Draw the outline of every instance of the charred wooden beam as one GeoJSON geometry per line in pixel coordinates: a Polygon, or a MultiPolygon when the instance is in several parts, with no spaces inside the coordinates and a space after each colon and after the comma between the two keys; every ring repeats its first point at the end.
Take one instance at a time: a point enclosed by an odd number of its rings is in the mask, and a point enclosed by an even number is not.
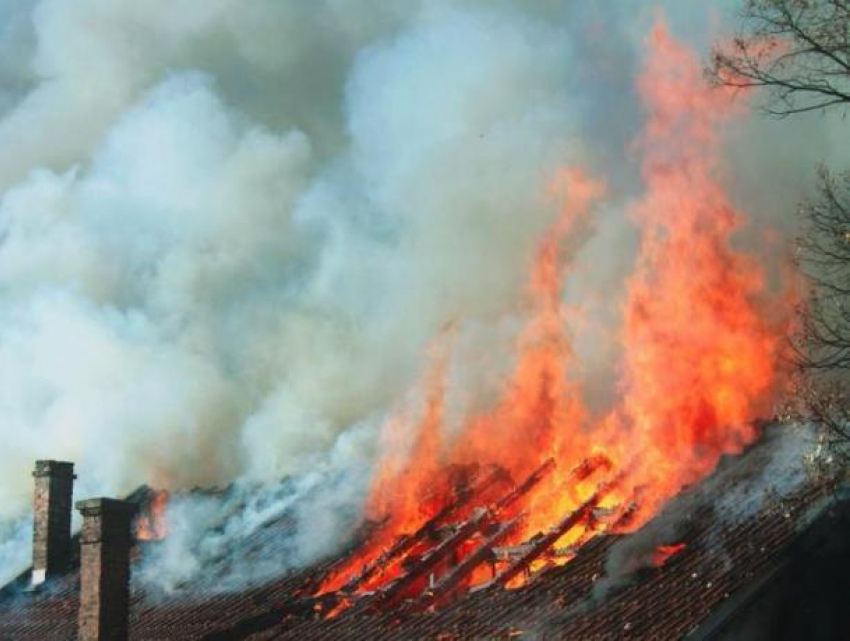
{"type": "Polygon", "coordinates": [[[613,482],[600,485],[592,496],[548,532],[537,537],[531,541],[532,545],[527,552],[500,572],[488,585],[497,584],[504,585],[530,566],[530,564],[553,546],[558,540],[579,523],[590,515],[592,511],[619,480],[619,478],[613,482]]]}
{"type": "Polygon", "coordinates": [[[570,472],[571,479],[578,480],[584,480],[598,470],[603,469],[607,471],[612,468],[612,463],[609,458],[602,454],[597,454],[586,459],[570,472]]]}
{"type": "Polygon", "coordinates": [[[340,588],[340,592],[349,593],[354,592],[361,586],[385,570],[390,563],[403,556],[422,540],[436,532],[439,525],[447,520],[466,506],[479,491],[500,480],[505,473],[501,470],[493,470],[485,479],[475,484],[475,487],[460,495],[453,501],[447,504],[425,523],[414,533],[399,537],[391,547],[371,562],[364,566],[358,574],[354,576],[340,588]]]}
{"type": "Polygon", "coordinates": [[[522,521],[523,516],[519,516],[507,522],[496,524],[481,543],[478,548],[466,556],[459,564],[443,577],[431,588],[425,593],[417,606],[424,609],[448,596],[466,577],[480,565],[493,557],[493,546],[509,535],[522,521]]]}
{"type": "Polygon", "coordinates": [[[415,533],[398,537],[393,545],[387,550],[372,561],[364,566],[359,573],[355,575],[338,590],[343,593],[350,593],[355,591],[362,585],[367,582],[386,567],[391,561],[403,555],[421,539],[425,536],[429,529],[431,520],[415,533]]]}
{"type": "Polygon", "coordinates": [[[390,583],[378,592],[371,607],[382,609],[391,607],[404,598],[409,588],[427,574],[452,553],[463,543],[492,523],[493,515],[491,511],[484,508],[478,508],[471,518],[459,525],[454,534],[424,554],[414,568],[390,583]]]}
{"type": "Polygon", "coordinates": [[[615,532],[620,530],[627,529],[634,521],[637,517],[640,505],[636,500],[632,500],[622,511],[609,528],[615,532]]]}
{"type": "Polygon", "coordinates": [[[493,511],[498,514],[508,508],[512,505],[536,485],[556,467],[554,459],[549,458],[528,476],[525,481],[499,500],[493,507],[493,511]]]}
{"type": "Polygon", "coordinates": [[[531,543],[524,543],[522,544],[507,546],[494,546],[493,549],[495,560],[501,562],[509,562],[514,560],[527,553],[531,547],[531,543]]]}
{"type": "Polygon", "coordinates": [[[410,587],[473,535],[490,525],[498,514],[508,508],[533,488],[555,468],[555,462],[551,457],[530,474],[525,481],[499,500],[489,509],[479,508],[472,517],[460,525],[454,533],[420,558],[415,566],[403,576],[395,580],[378,593],[373,605],[387,607],[399,601],[410,587]]]}
{"type": "Polygon", "coordinates": [[[510,581],[520,573],[528,568],[531,563],[546,552],[559,539],[582,520],[594,503],[600,499],[595,493],[594,496],[589,499],[560,523],[545,534],[533,540],[531,547],[526,553],[515,560],[491,581],[495,584],[504,584],[510,581]]]}
{"type": "Polygon", "coordinates": [[[369,519],[359,526],[352,538],[352,543],[346,546],[341,552],[338,558],[327,566],[323,571],[307,577],[298,589],[300,593],[318,598],[325,594],[318,594],[324,584],[332,577],[336,576],[350,567],[351,556],[359,549],[368,548],[377,533],[389,521],[390,517],[386,516],[378,520],[369,519]]]}
{"type": "MultiPolygon", "coordinates": [[[[586,459],[572,470],[569,475],[570,480],[584,480],[599,469],[610,470],[612,463],[606,456],[599,454],[586,459]]],[[[522,557],[531,550],[534,544],[527,542],[519,545],[499,547],[494,545],[493,550],[496,560],[510,562],[522,557]]],[[[527,491],[555,467],[553,459],[548,459],[542,466],[535,471],[523,485],[528,484],[527,491]]],[[[512,501],[518,499],[520,495],[515,496],[511,495],[507,500],[512,501]]],[[[593,512],[594,518],[599,510],[597,507],[593,512]]]]}
{"type": "MultiPolygon", "coordinates": [[[[528,492],[556,468],[554,458],[549,458],[529,475],[524,482],[497,502],[493,507],[493,511],[498,514],[508,508],[528,492]]],[[[584,480],[599,469],[609,470],[613,463],[605,456],[600,454],[588,458],[569,472],[569,480],[574,481],[584,480]]]]}

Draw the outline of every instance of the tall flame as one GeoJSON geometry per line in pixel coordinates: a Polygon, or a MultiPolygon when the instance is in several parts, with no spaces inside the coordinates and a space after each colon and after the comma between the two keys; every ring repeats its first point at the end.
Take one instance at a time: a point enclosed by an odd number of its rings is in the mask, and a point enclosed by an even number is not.
{"type": "MultiPolygon", "coordinates": [[[[719,126],[734,115],[729,95],[704,84],[696,55],[672,39],[660,21],[647,40],[649,56],[637,85],[648,115],[645,131],[637,145],[643,156],[642,175],[646,191],[630,209],[642,239],[623,306],[622,361],[617,403],[600,417],[593,417],[583,405],[580,389],[569,374],[574,365],[562,292],[569,270],[560,258],[562,245],[575,235],[604,191],[603,183],[577,167],[560,171],[555,182],[565,195],[560,216],[540,241],[533,261],[527,291],[529,314],[516,346],[516,364],[500,398],[489,411],[466,417],[458,436],[449,439],[444,422],[446,356],[439,356],[424,382],[426,401],[418,421],[396,415],[385,424],[385,441],[397,444],[407,432],[418,436],[401,462],[398,446],[387,451],[371,490],[367,511],[375,519],[386,519],[372,538],[322,588],[323,593],[340,588],[358,569],[378,558],[399,535],[413,532],[472,487],[486,503],[493,484],[476,485],[476,479],[459,481],[458,470],[499,467],[517,483],[549,457],[556,461],[556,470],[536,485],[505,518],[521,515],[521,523],[507,540],[516,544],[552,527],[587,501],[623,516],[631,503],[631,513],[606,525],[591,517],[581,519],[557,542],[574,548],[608,527],[637,528],[680,488],[710,472],[722,454],[736,451],[756,437],[753,421],[767,406],[778,382],[776,352],[782,331],[759,264],[730,244],[743,216],[734,210],[715,176],[720,163],[719,126]],[[619,479],[603,496],[594,494],[605,473],[619,479]]],[[[383,567],[362,589],[374,587],[400,574],[401,568],[383,567]]],[[[461,501],[454,516],[464,516],[461,501]]]]}
{"type": "Polygon", "coordinates": [[[672,39],[662,24],[656,25],[649,38],[651,56],[637,86],[650,117],[640,146],[644,153],[643,178],[647,190],[631,211],[643,234],[636,269],[629,283],[622,340],[624,361],[623,402],[615,417],[630,427],[629,441],[640,449],[638,474],[656,489],[649,498],[655,504],[711,470],[722,453],[735,452],[755,437],[752,420],[767,408],[776,381],[778,345],[783,328],[770,320],[775,315],[765,294],[763,273],[754,260],[731,247],[730,240],[743,217],[733,209],[715,176],[721,160],[717,126],[732,115],[729,94],[708,88],[701,80],[699,64],[692,52],[672,39]]]}

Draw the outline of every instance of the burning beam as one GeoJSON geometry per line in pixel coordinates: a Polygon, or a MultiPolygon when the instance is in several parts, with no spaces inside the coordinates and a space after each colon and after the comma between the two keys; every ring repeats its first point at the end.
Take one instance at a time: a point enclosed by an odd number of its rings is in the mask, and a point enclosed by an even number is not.
{"type": "Polygon", "coordinates": [[[498,501],[493,508],[494,513],[499,514],[505,510],[527,493],[545,477],[555,469],[556,465],[553,458],[549,458],[541,465],[529,475],[525,481],[511,492],[498,501]]]}
{"type": "Polygon", "coordinates": [[[510,534],[517,527],[525,515],[521,515],[507,522],[496,525],[491,533],[481,543],[477,549],[468,555],[450,572],[440,579],[437,584],[425,593],[417,606],[424,609],[448,596],[457,585],[482,563],[493,556],[493,547],[510,534]]]}
{"type": "Polygon", "coordinates": [[[452,502],[447,504],[413,534],[406,535],[399,537],[393,545],[374,560],[363,567],[361,571],[342,586],[339,591],[346,593],[354,592],[386,569],[391,562],[403,556],[421,540],[433,534],[438,526],[462,510],[478,492],[498,482],[505,473],[500,469],[495,469],[485,479],[475,484],[474,488],[463,493],[452,502]]]}
{"type": "Polygon", "coordinates": [[[423,555],[418,562],[409,572],[390,583],[376,595],[372,606],[383,609],[391,607],[399,602],[414,583],[436,567],[462,544],[475,534],[485,529],[493,520],[493,513],[485,508],[477,508],[472,517],[457,527],[453,534],[423,555]]]}
{"type": "Polygon", "coordinates": [[[609,458],[602,454],[597,454],[586,459],[580,464],[571,470],[570,475],[571,479],[578,481],[584,480],[598,470],[602,469],[609,472],[614,466],[609,458]]]}
{"type": "Polygon", "coordinates": [[[591,514],[593,510],[598,504],[623,477],[619,476],[614,481],[600,485],[591,497],[554,527],[536,541],[532,541],[529,549],[521,556],[503,570],[491,581],[481,588],[497,584],[504,585],[524,570],[535,560],[550,548],[571,529],[591,514]]]}
{"type": "Polygon", "coordinates": [[[477,509],[471,518],[463,523],[444,541],[421,557],[417,565],[406,574],[389,584],[377,595],[374,605],[382,607],[389,607],[398,602],[412,585],[471,537],[493,523],[494,519],[526,494],[557,466],[551,457],[531,473],[526,480],[494,504],[491,509],[481,508],[477,509]]]}

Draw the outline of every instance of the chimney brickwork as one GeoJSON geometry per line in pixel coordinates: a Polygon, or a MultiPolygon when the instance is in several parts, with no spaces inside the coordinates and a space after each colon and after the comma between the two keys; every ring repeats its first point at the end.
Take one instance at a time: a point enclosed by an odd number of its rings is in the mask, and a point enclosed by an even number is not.
{"type": "Polygon", "coordinates": [[[84,515],[80,539],[80,580],[79,641],[125,640],[128,634],[130,561],[132,542],[132,525],[136,507],[135,503],[105,498],[96,498],[78,502],[75,506],[84,515]]]}
{"type": "Polygon", "coordinates": [[[32,584],[38,585],[48,578],[62,573],[68,569],[71,556],[71,519],[73,484],[75,477],[73,471],[74,463],[50,460],[38,460],[33,473],[34,480],[33,525],[33,545],[32,584]]]}

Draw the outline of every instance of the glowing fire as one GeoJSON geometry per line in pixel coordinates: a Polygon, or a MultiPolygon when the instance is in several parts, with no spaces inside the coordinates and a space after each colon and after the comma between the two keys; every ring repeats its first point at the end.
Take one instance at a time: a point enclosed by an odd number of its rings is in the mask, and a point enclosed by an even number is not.
{"type": "MultiPolygon", "coordinates": [[[[645,191],[630,209],[642,238],[623,309],[622,360],[617,403],[601,416],[591,416],[582,401],[581,391],[570,375],[574,360],[566,327],[570,312],[560,298],[569,269],[559,258],[561,246],[575,235],[605,191],[603,183],[577,167],[561,171],[554,182],[558,193],[564,195],[561,214],[539,243],[527,287],[529,316],[516,344],[516,364],[500,398],[489,411],[465,418],[459,436],[448,437],[444,417],[446,356],[438,355],[424,381],[425,403],[418,419],[399,414],[385,424],[387,452],[376,475],[368,502],[368,514],[380,524],[369,539],[325,580],[318,594],[340,592],[349,596],[393,586],[383,603],[389,605],[405,594],[426,594],[429,604],[452,590],[497,580],[509,587],[523,584],[540,569],[569,561],[580,547],[602,532],[631,530],[641,525],[681,488],[711,472],[721,454],[735,452],[757,436],[753,422],[770,401],[777,385],[776,349],[784,328],[770,319],[778,318],[775,302],[765,293],[761,267],[729,243],[742,218],[732,207],[715,177],[720,159],[718,126],[733,116],[728,94],[703,84],[698,60],[658,23],[648,39],[649,58],[637,85],[649,118],[639,145],[645,191]],[[405,434],[417,434],[406,456],[398,455],[405,434]],[[421,576],[410,574],[410,559],[424,569],[421,576]],[[496,554],[475,556],[489,544],[496,554]],[[461,537],[474,525],[477,537],[461,537]]],[[[659,566],[682,548],[678,545],[658,550],[659,566]]],[[[331,612],[346,606],[345,598],[331,612]]]]}
{"type": "Polygon", "coordinates": [[[651,560],[652,567],[660,567],[667,563],[670,558],[686,547],[686,544],[682,543],[666,545],[658,546],[653,553],[651,560]]]}
{"type": "Polygon", "coordinates": [[[144,541],[159,540],[163,539],[168,533],[168,529],[165,516],[165,511],[167,507],[169,498],[169,494],[167,490],[156,490],[152,492],[152,497],[148,503],[146,511],[136,519],[135,528],[136,539],[144,541]]]}

